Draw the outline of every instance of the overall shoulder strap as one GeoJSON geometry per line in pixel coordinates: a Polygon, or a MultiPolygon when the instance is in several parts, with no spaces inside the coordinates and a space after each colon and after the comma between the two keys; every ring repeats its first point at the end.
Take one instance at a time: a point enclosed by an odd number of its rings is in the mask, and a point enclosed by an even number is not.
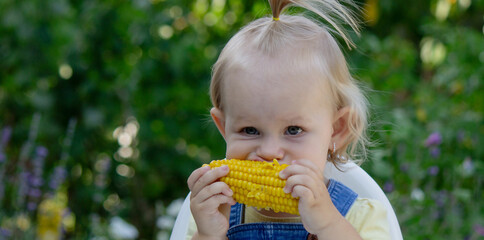
{"type": "Polygon", "coordinates": [[[345,216],[357,198],[358,194],[340,182],[333,179],[330,179],[328,190],[329,193],[332,201],[335,206],[342,215],[343,216],[345,216]]]}
{"type": "Polygon", "coordinates": [[[230,227],[241,224],[243,216],[244,216],[243,211],[244,208],[242,204],[238,203],[234,204],[236,205],[231,206],[230,216],[229,223],[230,227]]]}

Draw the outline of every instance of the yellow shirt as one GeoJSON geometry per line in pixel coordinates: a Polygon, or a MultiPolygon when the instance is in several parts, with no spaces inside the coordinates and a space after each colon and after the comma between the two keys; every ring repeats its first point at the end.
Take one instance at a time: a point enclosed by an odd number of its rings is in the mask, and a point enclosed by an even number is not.
{"type": "MultiPolygon", "coordinates": [[[[353,226],[363,239],[380,240],[380,239],[384,240],[391,239],[390,237],[389,226],[387,218],[387,213],[385,208],[379,201],[371,199],[361,198],[357,198],[349,210],[345,217],[348,222],[353,226]]],[[[251,208],[246,208],[244,219],[244,223],[261,222],[301,222],[300,217],[278,218],[268,217],[258,213],[256,209],[249,207],[251,208]]],[[[192,215],[191,217],[186,238],[187,240],[191,239],[196,231],[196,225],[192,215]]]]}

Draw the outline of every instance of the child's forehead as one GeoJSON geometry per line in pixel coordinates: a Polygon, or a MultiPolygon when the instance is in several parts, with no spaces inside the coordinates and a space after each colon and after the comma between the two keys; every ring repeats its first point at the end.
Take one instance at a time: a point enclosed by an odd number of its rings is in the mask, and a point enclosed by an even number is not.
{"type": "Polygon", "coordinates": [[[259,112],[260,114],[279,115],[288,116],[292,113],[298,112],[302,113],[306,111],[314,111],[314,109],[331,109],[331,93],[322,79],[320,75],[312,73],[293,71],[283,68],[279,69],[268,65],[249,70],[245,69],[233,70],[224,80],[223,99],[228,111],[232,110],[245,114],[249,112],[259,112]]]}
{"type": "Polygon", "coordinates": [[[294,59],[286,58],[281,58],[264,56],[259,58],[254,57],[251,61],[247,61],[243,64],[229,68],[225,75],[223,93],[233,89],[239,92],[250,94],[282,94],[311,93],[317,90],[316,95],[323,94],[328,94],[324,91],[329,89],[327,78],[319,69],[312,64],[307,64],[298,62],[294,59]]]}

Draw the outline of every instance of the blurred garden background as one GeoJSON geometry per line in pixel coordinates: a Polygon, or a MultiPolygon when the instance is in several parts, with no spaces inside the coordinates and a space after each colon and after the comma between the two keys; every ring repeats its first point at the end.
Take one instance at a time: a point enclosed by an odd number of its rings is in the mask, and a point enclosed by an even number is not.
{"type": "MultiPolygon", "coordinates": [[[[186,180],[192,170],[211,160],[224,157],[224,142],[208,118],[210,106],[208,91],[211,67],[229,37],[251,20],[269,14],[268,2],[261,0],[82,0],[0,0],[0,239],[167,239],[181,202],[188,192],[186,180]]],[[[370,89],[367,93],[372,104],[370,136],[375,143],[366,162],[362,165],[382,187],[396,210],[405,239],[484,239],[484,123],[484,0],[360,0],[366,14],[362,36],[354,39],[358,47],[355,51],[344,48],[354,76],[370,89]]]]}

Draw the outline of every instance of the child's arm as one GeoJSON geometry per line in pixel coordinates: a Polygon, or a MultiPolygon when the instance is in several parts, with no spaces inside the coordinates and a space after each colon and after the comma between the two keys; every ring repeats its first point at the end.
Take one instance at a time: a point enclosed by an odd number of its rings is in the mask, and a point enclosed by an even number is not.
{"type": "Polygon", "coordinates": [[[227,175],[229,171],[228,167],[226,166],[221,167],[211,170],[209,166],[205,166],[195,170],[190,176],[187,181],[189,187],[191,191],[190,208],[197,226],[197,232],[193,237],[193,239],[226,239],[226,233],[229,227],[229,223],[228,220],[230,212],[230,205],[236,204],[232,197],[233,193],[227,184],[216,180],[227,175]]]}
{"type": "Polygon", "coordinates": [[[319,240],[326,239],[362,239],[349,222],[340,214],[332,202],[326,187],[322,187],[321,185],[325,186],[322,170],[312,162],[308,160],[297,160],[280,173],[280,177],[287,180],[284,192],[291,193],[293,197],[299,197],[299,210],[302,222],[306,230],[311,233],[317,235],[319,240]]]}

